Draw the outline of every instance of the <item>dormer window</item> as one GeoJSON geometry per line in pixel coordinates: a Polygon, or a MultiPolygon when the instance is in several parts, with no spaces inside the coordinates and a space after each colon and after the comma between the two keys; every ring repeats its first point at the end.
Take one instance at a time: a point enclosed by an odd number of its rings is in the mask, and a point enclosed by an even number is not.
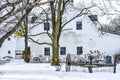
{"type": "Polygon", "coordinates": [[[98,21],[98,16],[96,15],[91,15],[87,16],[92,20],[90,21],[98,21]]]}
{"type": "Polygon", "coordinates": [[[76,22],[76,30],[82,30],[82,22],[76,22]]]}
{"type": "Polygon", "coordinates": [[[35,16],[31,18],[31,23],[34,23],[37,19],[38,17],[35,16]]]}
{"type": "Polygon", "coordinates": [[[44,24],[44,30],[50,30],[49,24],[50,23],[46,22],[44,24]]]}

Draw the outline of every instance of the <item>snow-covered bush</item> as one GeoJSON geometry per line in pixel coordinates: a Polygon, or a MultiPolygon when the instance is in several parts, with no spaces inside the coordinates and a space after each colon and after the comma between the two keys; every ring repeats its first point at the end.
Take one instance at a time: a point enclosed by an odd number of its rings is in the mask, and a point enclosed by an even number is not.
{"type": "Polygon", "coordinates": [[[90,62],[90,57],[92,57],[93,64],[94,63],[99,63],[99,61],[105,61],[106,55],[105,53],[98,51],[100,50],[96,50],[94,51],[90,50],[90,52],[85,55],[88,62],[90,62]]]}

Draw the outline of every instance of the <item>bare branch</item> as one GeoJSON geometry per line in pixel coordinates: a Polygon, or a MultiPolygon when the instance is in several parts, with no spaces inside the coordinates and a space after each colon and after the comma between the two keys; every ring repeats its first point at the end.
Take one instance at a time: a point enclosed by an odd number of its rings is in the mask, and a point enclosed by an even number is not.
{"type": "Polygon", "coordinates": [[[30,3],[20,8],[15,11],[14,11],[8,15],[4,16],[5,17],[0,17],[0,23],[1,23],[12,16],[22,11],[22,10],[26,10],[31,8],[37,5],[42,5],[47,3],[49,2],[38,3],[42,0],[36,0],[36,2],[30,3]]]}
{"type": "Polygon", "coordinates": [[[82,15],[88,14],[88,12],[84,12],[84,11],[89,9],[95,6],[94,5],[91,6],[90,7],[84,8],[80,12],[79,14],[76,15],[77,15],[70,19],[69,21],[68,21],[62,25],[62,30],[66,24],[66,25],[73,20],[76,19],[78,17],[82,16],[82,15]],[[84,13],[83,12],[84,12],[84,13]]]}
{"type": "Polygon", "coordinates": [[[40,45],[45,45],[46,44],[52,46],[52,44],[50,43],[45,42],[39,43],[40,42],[33,40],[35,39],[29,38],[27,39],[29,39],[33,42],[40,45]]]}
{"type": "Polygon", "coordinates": [[[31,11],[32,10],[31,8],[28,12],[23,15],[23,16],[15,26],[8,32],[3,36],[0,38],[0,46],[1,48],[2,44],[5,40],[7,38],[12,35],[17,28],[21,25],[22,21],[24,21],[31,11]]]}
{"type": "MultiPolygon", "coordinates": [[[[43,32],[41,33],[40,33],[32,35],[27,35],[30,36],[36,36],[44,34],[48,34],[47,32],[43,32]]],[[[51,34],[49,32],[49,35],[53,35],[51,34]]]]}
{"type": "Polygon", "coordinates": [[[62,32],[64,31],[73,30],[73,28],[69,28],[67,29],[63,29],[62,32]]]}
{"type": "Polygon", "coordinates": [[[36,24],[29,28],[28,30],[30,30],[43,23],[44,22],[40,22],[36,24]]]}
{"type": "Polygon", "coordinates": [[[13,3],[7,3],[5,4],[0,7],[0,12],[3,8],[4,9],[9,6],[14,6],[19,4],[20,2],[21,4],[21,0],[20,0],[18,1],[17,1],[13,3]]]}

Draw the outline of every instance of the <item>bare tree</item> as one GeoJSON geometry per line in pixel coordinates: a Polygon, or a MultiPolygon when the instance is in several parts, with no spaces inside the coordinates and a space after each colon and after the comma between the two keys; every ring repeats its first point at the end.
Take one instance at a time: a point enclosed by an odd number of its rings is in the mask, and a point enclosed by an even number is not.
{"type": "Polygon", "coordinates": [[[102,25],[104,26],[100,28],[100,32],[101,31],[113,34],[118,35],[120,35],[120,22],[119,24],[120,20],[120,17],[118,15],[117,17],[111,20],[109,24],[102,25]],[[101,28],[102,28],[102,29],[101,30],[101,28]]]}
{"type": "Polygon", "coordinates": [[[68,21],[66,23],[62,24],[62,15],[64,14],[66,7],[69,2],[69,0],[60,0],[62,1],[58,0],[53,1],[55,2],[50,2],[51,15],[52,21],[52,34],[51,38],[52,42],[52,52],[53,50],[52,54],[53,52],[52,57],[52,64],[55,65],[59,65],[59,42],[62,31],[66,24],[67,24],[76,18],[86,14],[89,13],[85,11],[90,8],[92,7],[85,8],[85,7],[80,10],[80,12],[73,17],[68,21]]]}
{"type": "Polygon", "coordinates": [[[101,27],[100,29],[99,27],[100,31],[104,31],[101,33],[106,32],[119,35],[119,18],[118,18],[120,15],[120,0],[101,0],[97,1],[95,0],[91,0],[93,5],[94,4],[97,6],[93,9],[95,13],[99,13],[97,14],[101,16],[98,17],[102,19],[101,20],[100,24],[101,22],[101,27]],[[104,17],[102,18],[100,17],[104,17]]]}
{"type": "MultiPolygon", "coordinates": [[[[39,33],[42,34],[47,34],[51,40],[51,43],[39,43],[40,44],[47,44],[52,46],[52,65],[59,65],[59,42],[62,31],[64,31],[64,27],[73,20],[83,15],[88,14],[89,9],[93,7],[93,5],[88,7],[84,7],[82,6],[74,16],[66,22],[64,23],[62,23],[62,17],[64,13],[66,13],[67,6],[70,6],[68,5],[70,1],[74,1],[72,0],[50,0],[46,2],[42,3],[40,1],[42,0],[30,0],[30,2],[22,6],[21,5],[22,1],[27,1],[25,0],[19,0],[15,2],[10,3],[9,0],[6,0],[6,3],[0,6],[0,11],[4,10],[2,9],[7,9],[7,6],[6,5],[10,6],[10,11],[5,12],[5,15],[3,12],[3,14],[0,18],[0,23],[3,24],[5,22],[6,23],[10,21],[12,19],[14,22],[14,18],[16,22],[11,26],[13,27],[10,27],[8,31],[3,32],[3,34],[0,39],[0,48],[3,42],[4,42],[6,38],[13,34],[14,32],[21,24],[26,18],[35,6],[38,5],[44,4],[49,2],[49,9],[50,9],[49,13],[47,12],[43,13],[46,15],[46,21],[47,21],[51,20],[52,26],[52,33],[49,33],[48,31],[45,33],[39,33]],[[23,15],[24,16],[18,16],[21,12],[23,15]],[[50,19],[49,17],[48,15],[50,15],[50,19]]],[[[32,41],[38,43],[38,42],[35,41],[31,38],[32,41]]]]}
{"type": "Polygon", "coordinates": [[[0,26],[1,24],[0,31],[1,35],[0,36],[0,46],[1,48],[2,44],[5,40],[7,38],[12,35],[15,31],[22,23],[26,18],[35,6],[40,5],[46,4],[48,2],[43,2],[42,4],[41,0],[29,0],[30,2],[31,3],[22,5],[22,2],[26,2],[26,0],[2,0],[0,6],[0,26]],[[12,25],[9,25],[10,24],[12,25]]]}
{"type": "Polygon", "coordinates": [[[59,42],[60,38],[62,32],[65,31],[64,27],[72,21],[77,18],[83,15],[88,14],[89,9],[93,7],[94,5],[87,7],[80,6],[80,8],[75,8],[74,6],[70,6],[73,5],[70,3],[74,0],[55,0],[51,2],[50,1],[48,7],[49,5],[49,7],[47,11],[43,9],[43,11],[45,15],[45,19],[42,19],[47,22],[50,21],[51,23],[52,32],[50,33],[49,31],[36,34],[30,36],[35,36],[43,34],[47,34],[49,37],[51,41],[51,43],[46,42],[42,43],[40,43],[31,38],[30,39],[34,42],[38,44],[47,44],[52,46],[52,63],[50,64],[55,65],[59,65],[59,44],[60,46],[59,42]],[[75,15],[74,13],[74,16],[71,16],[71,17],[68,21],[63,23],[62,21],[63,17],[64,14],[67,13],[67,9],[70,9],[68,8],[73,8],[78,11],[75,15]]]}

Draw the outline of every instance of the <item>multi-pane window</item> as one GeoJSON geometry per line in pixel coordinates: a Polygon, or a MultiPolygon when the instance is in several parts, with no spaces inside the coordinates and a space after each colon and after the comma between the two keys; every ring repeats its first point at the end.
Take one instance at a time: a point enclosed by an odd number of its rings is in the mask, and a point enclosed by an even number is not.
{"type": "Polygon", "coordinates": [[[49,24],[50,23],[46,22],[44,24],[44,30],[50,30],[49,24]]]}
{"type": "Polygon", "coordinates": [[[82,22],[76,22],[76,29],[78,30],[82,30],[82,22]]]}
{"type": "Polygon", "coordinates": [[[83,47],[79,46],[78,48],[77,46],[77,55],[82,55],[83,53],[83,47]]]}
{"type": "Polygon", "coordinates": [[[60,55],[66,55],[66,47],[60,47],[60,55]]]}
{"type": "Polygon", "coordinates": [[[51,48],[47,47],[45,48],[44,49],[44,55],[47,55],[45,56],[50,55],[50,49],[51,48]]]}

